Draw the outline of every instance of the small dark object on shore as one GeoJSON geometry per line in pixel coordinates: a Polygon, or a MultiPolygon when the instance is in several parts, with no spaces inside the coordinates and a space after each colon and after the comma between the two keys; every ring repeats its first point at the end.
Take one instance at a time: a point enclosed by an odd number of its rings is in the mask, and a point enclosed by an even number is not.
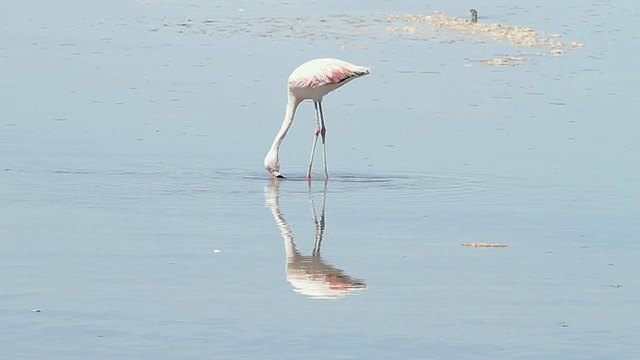
{"type": "Polygon", "coordinates": [[[476,9],[470,9],[471,18],[471,22],[473,23],[477,23],[478,19],[478,13],[476,9]]]}

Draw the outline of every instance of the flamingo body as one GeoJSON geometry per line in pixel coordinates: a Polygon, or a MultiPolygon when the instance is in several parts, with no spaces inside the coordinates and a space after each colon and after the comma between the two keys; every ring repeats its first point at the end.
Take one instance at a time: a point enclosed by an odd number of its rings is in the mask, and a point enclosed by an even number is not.
{"type": "Polygon", "coordinates": [[[322,136],[323,152],[324,174],[328,179],[326,160],[325,136],[326,130],[321,102],[324,96],[356,78],[369,74],[370,70],[365,67],[352,64],[341,60],[329,58],[311,60],[301,65],[292,72],[288,80],[288,100],[284,119],[281,128],[275,138],[269,151],[265,157],[264,162],[265,168],[275,177],[283,177],[280,172],[278,156],[280,146],[286,135],[293,121],[297,107],[303,101],[309,99],[313,101],[316,114],[316,129],[312,146],[312,150],[306,179],[311,179],[311,172],[318,135],[322,136]]]}

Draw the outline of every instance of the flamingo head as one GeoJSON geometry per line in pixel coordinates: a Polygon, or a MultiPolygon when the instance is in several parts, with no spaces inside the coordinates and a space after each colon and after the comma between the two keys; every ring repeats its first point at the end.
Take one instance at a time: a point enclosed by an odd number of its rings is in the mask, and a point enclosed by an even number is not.
{"type": "Polygon", "coordinates": [[[265,158],[264,161],[264,165],[267,170],[275,178],[284,178],[284,177],[279,171],[279,162],[278,158],[276,154],[270,152],[265,158]]]}

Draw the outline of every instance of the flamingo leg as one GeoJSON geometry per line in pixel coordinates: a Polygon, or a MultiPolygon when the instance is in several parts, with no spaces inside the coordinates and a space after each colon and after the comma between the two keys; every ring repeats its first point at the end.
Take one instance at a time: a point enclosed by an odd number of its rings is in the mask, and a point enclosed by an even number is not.
{"type": "Polygon", "coordinates": [[[326,129],[322,108],[321,102],[322,101],[318,102],[319,115],[320,123],[320,134],[322,138],[323,151],[323,155],[324,175],[325,179],[328,179],[327,159],[326,150],[325,137],[326,133],[326,129]]]}
{"type": "Polygon", "coordinates": [[[315,153],[318,137],[318,136],[321,132],[320,115],[318,108],[319,104],[318,102],[314,101],[314,105],[316,118],[316,129],[314,133],[314,139],[312,144],[312,148],[307,172],[306,177],[309,181],[311,178],[311,172],[315,153]]]}

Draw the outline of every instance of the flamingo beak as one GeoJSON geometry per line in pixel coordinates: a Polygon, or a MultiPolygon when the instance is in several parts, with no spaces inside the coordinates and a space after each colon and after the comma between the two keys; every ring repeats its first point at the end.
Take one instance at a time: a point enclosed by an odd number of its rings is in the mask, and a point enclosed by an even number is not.
{"type": "Polygon", "coordinates": [[[275,178],[284,178],[284,176],[277,170],[272,170],[271,173],[274,179],[275,178]]]}

